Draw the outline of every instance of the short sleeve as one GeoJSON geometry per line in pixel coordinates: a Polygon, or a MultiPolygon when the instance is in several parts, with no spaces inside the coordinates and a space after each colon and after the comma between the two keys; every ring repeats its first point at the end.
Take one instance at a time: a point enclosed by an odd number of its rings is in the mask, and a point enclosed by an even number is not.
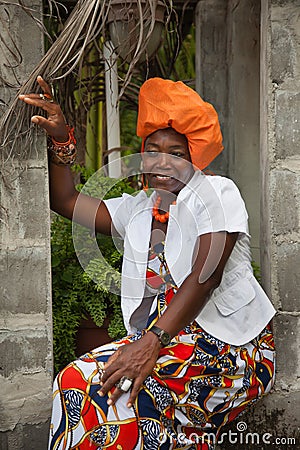
{"type": "Polygon", "coordinates": [[[110,214],[112,221],[114,227],[123,240],[125,237],[125,230],[126,224],[128,224],[132,209],[132,201],[133,197],[130,195],[125,193],[120,197],[112,198],[104,201],[105,204],[110,214]]]}
{"type": "Polygon", "coordinates": [[[238,188],[233,181],[225,177],[213,176],[207,176],[205,182],[201,184],[201,188],[197,194],[197,198],[195,206],[197,209],[197,219],[198,235],[213,232],[223,231],[244,233],[249,235],[248,224],[248,216],[245,205],[238,188]]]}
{"type": "Polygon", "coordinates": [[[143,206],[147,200],[147,194],[143,191],[139,191],[136,195],[134,194],[132,195],[125,193],[120,197],[103,200],[110,214],[114,228],[123,240],[125,239],[126,229],[132,218],[133,214],[143,206]]]}

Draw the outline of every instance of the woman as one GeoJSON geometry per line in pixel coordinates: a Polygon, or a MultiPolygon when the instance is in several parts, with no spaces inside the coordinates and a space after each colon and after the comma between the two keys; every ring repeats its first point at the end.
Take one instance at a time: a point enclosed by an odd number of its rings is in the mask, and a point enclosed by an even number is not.
{"type": "Polygon", "coordinates": [[[76,221],[109,235],[114,231],[125,240],[122,274],[122,309],[129,336],[91,351],[66,367],[55,379],[53,409],[49,449],[64,449],[106,448],[113,449],[213,449],[223,425],[233,420],[250,404],[269,392],[274,382],[274,343],[269,323],[275,310],[252,274],[246,210],[238,190],[232,181],[223,177],[204,175],[202,171],[222,150],[222,138],[216,111],[183,83],[156,78],[146,81],[140,90],[137,134],[143,138],[142,155],[144,179],[154,192],[149,198],[143,190],[136,196],[124,195],[120,198],[104,201],[80,195],[75,191],[68,166],[74,159],[74,139],[65,123],[60,107],[52,99],[48,84],[38,77],[43,94],[22,95],[19,99],[48,111],[48,119],[36,115],[31,120],[42,127],[52,138],[50,153],[51,205],[54,210],[71,219],[76,204],[76,221]]]}

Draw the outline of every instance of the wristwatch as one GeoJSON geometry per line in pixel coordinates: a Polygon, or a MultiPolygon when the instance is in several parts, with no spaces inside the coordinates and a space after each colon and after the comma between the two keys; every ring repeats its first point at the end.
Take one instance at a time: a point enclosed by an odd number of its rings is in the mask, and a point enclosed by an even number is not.
{"type": "Polygon", "coordinates": [[[170,343],[171,339],[171,336],[165,331],[154,325],[148,330],[150,331],[157,335],[161,344],[164,348],[166,346],[170,343]]]}

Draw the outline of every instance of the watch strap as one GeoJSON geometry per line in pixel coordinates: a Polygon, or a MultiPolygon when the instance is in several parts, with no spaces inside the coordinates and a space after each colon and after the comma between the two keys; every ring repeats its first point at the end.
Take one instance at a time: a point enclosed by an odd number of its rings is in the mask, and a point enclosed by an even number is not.
{"type": "Polygon", "coordinates": [[[171,339],[170,334],[165,331],[155,325],[154,325],[148,330],[150,331],[157,335],[161,344],[163,347],[168,345],[170,343],[171,339]]]}

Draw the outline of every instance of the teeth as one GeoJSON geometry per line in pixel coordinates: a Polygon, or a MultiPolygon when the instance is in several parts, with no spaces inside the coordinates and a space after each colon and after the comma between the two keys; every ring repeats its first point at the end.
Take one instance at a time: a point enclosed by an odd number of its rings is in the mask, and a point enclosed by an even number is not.
{"type": "Polygon", "coordinates": [[[160,180],[167,180],[171,178],[170,176],[164,176],[156,175],[156,178],[160,180]]]}

